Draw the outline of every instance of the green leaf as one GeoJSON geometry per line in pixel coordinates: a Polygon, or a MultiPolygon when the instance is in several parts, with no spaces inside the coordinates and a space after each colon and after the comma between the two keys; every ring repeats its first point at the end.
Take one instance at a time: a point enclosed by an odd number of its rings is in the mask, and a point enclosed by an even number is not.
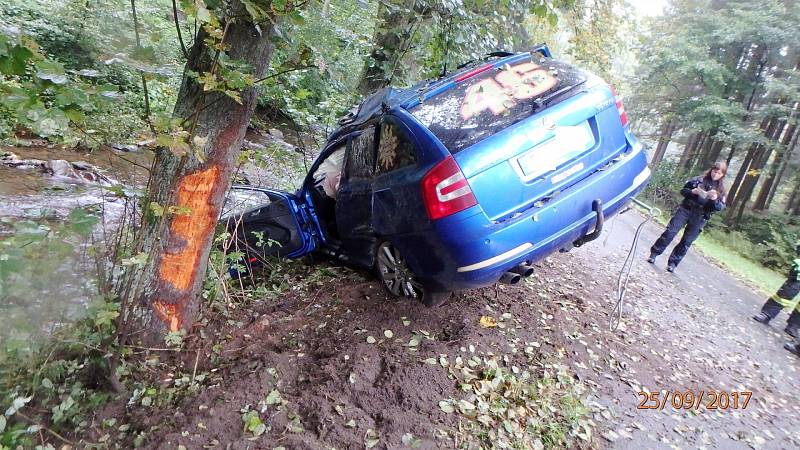
{"type": "Polygon", "coordinates": [[[439,407],[443,412],[448,413],[453,413],[455,410],[451,402],[446,400],[443,400],[439,402],[439,407]]]}
{"type": "Polygon", "coordinates": [[[142,252],[130,258],[124,259],[120,262],[124,266],[131,266],[129,265],[143,266],[146,262],[148,258],[148,253],[142,252]]]}
{"type": "Polygon", "coordinates": [[[27,66],[29,60],[33,57],[34,53],[29,49],[20,45],[15,45],[8,54],[0,59],[0,72],[9,75],[23,75],[27,66]]]}
{"type": "Polygon", "coordinates": [[[266,398],[266,404],[269,405],[273,405],[280,404],[282,399],[280,393],[276,390],[272,390],[268,395],[266,398]]]}
{"type": "Polygon", "coordinates": [[[67,83],[68,79],[65,74],[64,67],[60,64],[52,61],[44,60],[42,61],[38,61],[35,65],[37,70],[36,75],[39,79],[49,81],[55,84],[59,85],[67,83]]]}
{"type": "Polygon", "coordinates": [[[301,25],[305,24],[305,20],[299,10],[294,10],[289,16],[289,20],[295,25],[301,25]]]}
{"type": "Polygon", "coordinates": [[[95,215],[88,213],[84,208],[78,208],[71,210],[67,218],[67,225],[69,230],[82,236],[88,236],[92,231],[94,227],[98,222],[98,219],[95,215]]]}
{"type": "Polygon", "coordinates": [[[258,22],[262,21],[266,16],[267,18],[267,13],[261,6],[257,5],[255,1],[251,0],[242,0],[242,4],[243,3],[248,13],[251,17],[254,22],[258,22]]]}
{"type": "Polygon", "coordinates": [[[149,207],[150,210],[154,217],[161,217],[164,215],[164,211],[165,211],[164,207],[159,204],[156,202],[150,202],[149,207]]]}

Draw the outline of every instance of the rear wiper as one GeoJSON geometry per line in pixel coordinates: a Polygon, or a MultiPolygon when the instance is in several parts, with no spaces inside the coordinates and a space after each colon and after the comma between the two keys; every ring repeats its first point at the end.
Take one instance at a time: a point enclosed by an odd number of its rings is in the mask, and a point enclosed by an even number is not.
{"type": "Polygon", "coordinates": [[[550,101],[551,101],[560,95],[573,89],[583,84],[588,80],[585,79],[577,83],[567,86],[556,91],[544,97],[540,97],[533,100],[532,104],[533,104],[532,112],[536,112],[543,107],[548,105],[550,101]]]}

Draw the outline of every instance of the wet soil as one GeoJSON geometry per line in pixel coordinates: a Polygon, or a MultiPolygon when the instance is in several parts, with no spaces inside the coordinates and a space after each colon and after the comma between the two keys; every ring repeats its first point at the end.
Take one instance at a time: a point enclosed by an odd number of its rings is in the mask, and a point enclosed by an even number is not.
{"type": "Polygon", "coordinates": [[[798,448],[800,440],[796,427],[799,359],[783,350],[782,315],[769,328],[750,320],[764,299],[692,251],[673,275],[665,272],[663,256],[654,266],[645,262],[647,248],[663,229],[651,223],[645,227],[623,305],[623,319],[617,331],[609,330],[618,274],[642,217],[631,211],[611,220],[601,238],[567,254],[556,254],[537,264],[537,274],[516,286],[500,285],[457,294],[442,306],[429,309],[410,301],[391,299],[369,275],[321,263],[332,276],[320,277],[305,290],[296,285],[273,300],[256,301],[225,318],[208,311],[206,324],[195,330],[182,353],[149,352],[178,365],[178,371],[159,372],[155,364],[152,378],[166,387],[183,374],[204,374],[203,388],[166,408],[136,406],[126,398],[98,412],[94,424],[107,417],[118,417],[144,431],[144,448],[308,449],[365,447],[371,429],[380,438],[374,448],[410,448],[403,442],[408,433],[419,439],[419,448],[458,448],[458,417],[437,407],[440,400],[461,397],[456,383],[442,367],[425,363],[425,359],[495,355],[509,367],[529,364],[522,349],[532,347],[539,358],[565,364],[588,390],[584,399],[596,428],[589,441],[575,440],[575,445],[602,448],[798,448]],[[698,408],[682,409],[669,402],[663,409],[639,409],[643,391],[702,391],[753,392],[748,404],[709,407],[708,396],[698,408]],[[243,429],[242,410],[262,408],[266,432],[258,437],[243,429]],[[496,318],[500,326],[485,329],[480,323],[482,315],[496,318]],[[268,400],[273,390],[280,392],[280,408],[268,400]]]}

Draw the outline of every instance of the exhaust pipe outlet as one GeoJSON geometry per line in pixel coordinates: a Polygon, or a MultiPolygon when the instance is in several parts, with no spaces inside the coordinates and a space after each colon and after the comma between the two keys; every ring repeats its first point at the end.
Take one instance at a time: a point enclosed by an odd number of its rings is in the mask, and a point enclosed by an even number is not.
{"type": "Polygon", "coordinates": [[[509,271],[506,272],[500,277],[499,282],[511,285],[515,285],[520,281],[522,277],[520,274],[509,271]]]}
{"type": "Polygon", "coordinates": [[[531,266],[523,263],[511,269],[509,271],[518,274],[526,278],[534,274],[534,268],[531,266]]]}

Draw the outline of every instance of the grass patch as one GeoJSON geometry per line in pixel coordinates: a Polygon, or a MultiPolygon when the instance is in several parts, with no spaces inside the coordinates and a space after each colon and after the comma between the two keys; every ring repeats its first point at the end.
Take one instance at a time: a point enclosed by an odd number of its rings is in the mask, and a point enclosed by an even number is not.
{"type": "Polygon", "coordinates": [[[730,249],[712,235],[706,236],[701,235],[694,244],[701,253],[706,257],[713,260],[756,289],[763,295],[768,296],[775,292],[786,279],[785,275],[765,267],[749,259],[730,249]]]}

